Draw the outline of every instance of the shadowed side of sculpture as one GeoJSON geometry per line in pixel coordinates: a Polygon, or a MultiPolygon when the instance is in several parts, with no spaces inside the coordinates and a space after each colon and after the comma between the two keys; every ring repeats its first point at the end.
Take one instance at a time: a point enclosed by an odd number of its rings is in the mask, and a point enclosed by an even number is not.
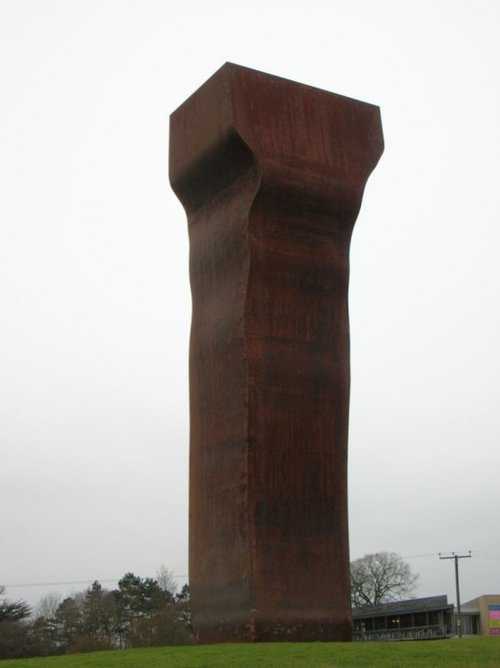
{"type": "Polygon", "coordinates": [[[187,211],[190,240],[190,273],[193,301],[190,358],[191,457],[190,468],[190,580],[195,631],[200,642],[287,640],[348,640],[351,636],[347,507],[347,444],[349,389],[348,273],[350,239],[366,181],[384,149],[378,107],[227,63],[171,116],[170,175],[172,186],[187,211]]]}

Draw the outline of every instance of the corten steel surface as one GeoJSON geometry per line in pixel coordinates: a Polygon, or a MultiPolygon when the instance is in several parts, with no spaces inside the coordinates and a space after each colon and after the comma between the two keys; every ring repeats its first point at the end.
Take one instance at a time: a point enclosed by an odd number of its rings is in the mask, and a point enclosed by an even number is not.
{"type": "Polygon", "coordinates": [[[199,642],[290,640],[350,640],[351,634],[347,500],[347,447],[349,386],[348,270],[351,232],[360,207],[364,187],[384,148],[378,107],[227,63],[171,115],[170,182],[187,212],[190,242],[190,274],[193,304],[190,356],[191,458],[190,467],[190,579],[194,626],[199,642]]]}

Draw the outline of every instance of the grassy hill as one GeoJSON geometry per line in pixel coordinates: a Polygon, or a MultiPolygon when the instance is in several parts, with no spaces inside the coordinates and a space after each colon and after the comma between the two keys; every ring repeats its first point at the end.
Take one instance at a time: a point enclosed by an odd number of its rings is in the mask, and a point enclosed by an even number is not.
{"type": "Polygon", "coordinates": [[[472,638],[474,639],[399,642],[389,643],[299,643],[236,644],[150,648],[29,659],[7,660],[0,662],[0,668],[251,668],[344,668],[390,668],[423,667],[434,668],[444,666],[452,668],[500,668],[500,638],[472,638]]]}

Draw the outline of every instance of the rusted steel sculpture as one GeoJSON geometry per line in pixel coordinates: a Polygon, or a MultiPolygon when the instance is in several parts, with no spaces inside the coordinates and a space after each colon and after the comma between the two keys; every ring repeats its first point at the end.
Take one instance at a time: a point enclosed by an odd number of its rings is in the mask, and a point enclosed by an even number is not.
{"type": "Polygon", "coordinates": [[[190,469],[190,578],[194,626],[199,642],[291,640],[350,640],[351,632],[347,499],[347,452],[349,381],[348,273],[350,240],[366,181],[384,149],[379,107],[227,63],[171,115],[170,180],[187,213],[190,239],[190,274],[193,304],[190,356],[191,456],[190,469]]]}

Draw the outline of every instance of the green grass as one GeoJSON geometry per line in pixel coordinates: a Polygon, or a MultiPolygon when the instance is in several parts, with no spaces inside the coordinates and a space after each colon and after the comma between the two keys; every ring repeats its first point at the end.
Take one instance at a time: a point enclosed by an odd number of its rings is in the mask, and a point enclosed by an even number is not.
{"type": "Polygon", "coordinates": [[[165,647],[94,653],[30,659],[6,660],[0,662],[0,668],[213,668],[343,668],[390,668],[423,667],[433,668],[443,666],[453,668],[500,668],[500,638],[485,638],[380,643],[291,643],[235,644],[200,646],[165,647]]]}

